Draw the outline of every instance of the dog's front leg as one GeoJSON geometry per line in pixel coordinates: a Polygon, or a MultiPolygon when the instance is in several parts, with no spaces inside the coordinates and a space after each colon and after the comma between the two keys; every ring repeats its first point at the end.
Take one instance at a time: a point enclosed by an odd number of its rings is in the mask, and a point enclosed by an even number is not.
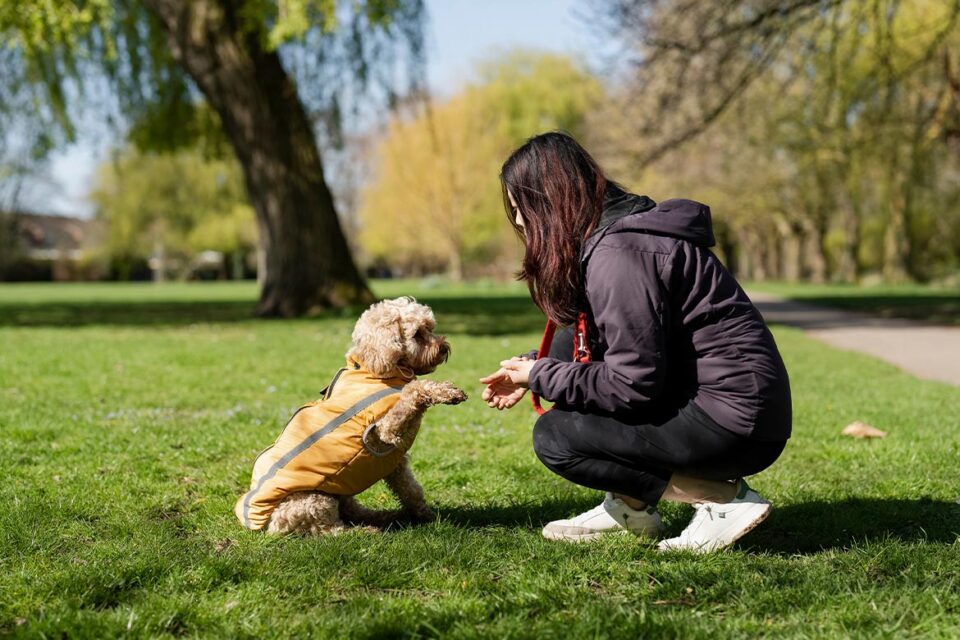
{"type": "Polygon", "coordinates": [[[467,398],[465,392],[448,382],[439,382],[427,380],[418,380],[405,385],[398,401],[377,424],[376,433],[381,441],[389,445],[398,447],[406,451],[412,446],[418,432],[424,412],[431,406],[437,404],[458,404],[467,398]]]}
{"type": "Polygon", "coordinates": [[[385,482],[398,499],[402,506],[405,513],[412,517],[415,521],[422,522],[434,521],[437,517],[426,503],[423,489],[413,475],[409,465],[408,457],[404,456],[399,466],[385,478],[385,482]]]}

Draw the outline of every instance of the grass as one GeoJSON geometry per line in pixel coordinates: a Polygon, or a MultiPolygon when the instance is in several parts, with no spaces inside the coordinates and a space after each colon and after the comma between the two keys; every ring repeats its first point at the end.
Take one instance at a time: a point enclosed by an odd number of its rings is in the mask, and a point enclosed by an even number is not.
{"type": "Polygon", "coordinates": [[[802,283],[756,283],[751,288],[776,294],[785,298],[889,318],[904,318],[948,325],[960,325],[960,291],[955,287],[938,287],[917,284],[905,285],[889,285],[865,287],[853,285],[814,285],[802,283]]]}
{"type": "MultiPolygon", "coordinates": [[[[543,540],[538,529],[547,521],[595,505],[599,494],[570,485],[544,470],[531,451],[529,434],[534,416],[527,405],[500,414],[477,402],[479,377],[503,357],[536,345],[541,320],[520,287],[486,284],[455,287],[394,281],[377,286],[382,295],[410,293],[433,305],[455,348],[450,362],[437,375],[461,384],[474,398],[461,406],[432,408],[413,453],[415,470],[441,518],[436,524],[375,534],[356,532],[333,538],[271,538],[242,530],[230,510],[248,482],[253,455],[271,442],[295,406],[317,395],[341,363],[352,324],[350,315],[290,321],[258,321],[248,318],[255,291],[250,285],[0,286],[0,504],[0,635],[32,637],[193,636],[216,637],[610,637],[717,638],[767,637],[949,638],[960,637],[960,513],[957,462],[960,455],[960,389],[917,380],[871,358],[835,351],[784,327],[774,329],[794,381],[795,435],[780,461],[751,482],[777,506],[767,522],[729,551],[705,557],[658,554],[651,544],[624,536],[577,547],[543,540]],[[884,441],[853,441],[840,436],[841,427],[859,418],[890,432],[884,441]]],[[[691,513],[689,507],[667,504],[662,507],[670,535],[678,533],[691,513]]],[[[363,496],[372,505],[391,505],[387,493],[376,488],[363,496]]]]}

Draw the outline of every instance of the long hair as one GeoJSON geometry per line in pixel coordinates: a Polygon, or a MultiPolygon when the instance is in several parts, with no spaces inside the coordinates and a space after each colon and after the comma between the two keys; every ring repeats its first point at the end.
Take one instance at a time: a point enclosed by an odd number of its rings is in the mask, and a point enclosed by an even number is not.
{"type": "Polygon", "coordinates": [[[580,259],[584,241],[596,227],[602,213],[603,201],[608,182],[598,164],[571,136],[557,131],[534,136],[511,154],[502,167],[501,177],[504,205],[510,222],[524,242],[525,254],[516,279],[526,281],[533,300],[549,319],[561,326],[571,324],[583,306],[584,295],[580,259]],[[524,227],[517,226],[508,191],[517,203],[524,227]]]}

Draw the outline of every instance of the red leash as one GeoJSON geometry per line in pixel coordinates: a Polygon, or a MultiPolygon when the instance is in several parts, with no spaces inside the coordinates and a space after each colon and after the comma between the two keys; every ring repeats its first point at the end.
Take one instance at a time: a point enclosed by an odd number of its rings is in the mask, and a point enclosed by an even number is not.
{"type": "MultiPolygon", "coordinates": [[[[591,353],[589,345],[589,324],[586,313],[580,312],[575,327],[572,358],[574,362],[586,363],[591,361],[591,353]]],[[[556,332],[556,326],[552,321],[547,320],[537,355],[537,360],[549,354],[550,348],[556,332]]],[[[534,409],[539,415],[543,415],[547,410],[542,408],[539,395],[531,391],[531,401],[534,409]]]]}

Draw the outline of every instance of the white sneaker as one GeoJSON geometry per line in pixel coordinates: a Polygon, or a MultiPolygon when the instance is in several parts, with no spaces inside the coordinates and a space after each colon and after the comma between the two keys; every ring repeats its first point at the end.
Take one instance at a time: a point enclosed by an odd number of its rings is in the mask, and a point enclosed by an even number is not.
{"type": "Polygon", "coordinates": [[[727,547],[753,529],[766,518],[772,508],[771,504],[750,488],[742,479],[740,489],[734,500],[729,503],[702,503],[695,505],[696,512],[690,523],[678,537],[664,540],[657,544],[660,550],[688,550],[700,553],[707,553],[727,547]]]}
{"type": "Polygon", "coordinates": [[[654,506],[640,510],[632,509],[621,500],[607,493],[604,501],[600,505],[571,519],[552,521],[544,527],[542,534],[546,539],[580,542],[592,540],[605,534],[630,532],[638,536],[649,536],[654,537],[660,533],[662,528],[660,517],[654,506]]]}

